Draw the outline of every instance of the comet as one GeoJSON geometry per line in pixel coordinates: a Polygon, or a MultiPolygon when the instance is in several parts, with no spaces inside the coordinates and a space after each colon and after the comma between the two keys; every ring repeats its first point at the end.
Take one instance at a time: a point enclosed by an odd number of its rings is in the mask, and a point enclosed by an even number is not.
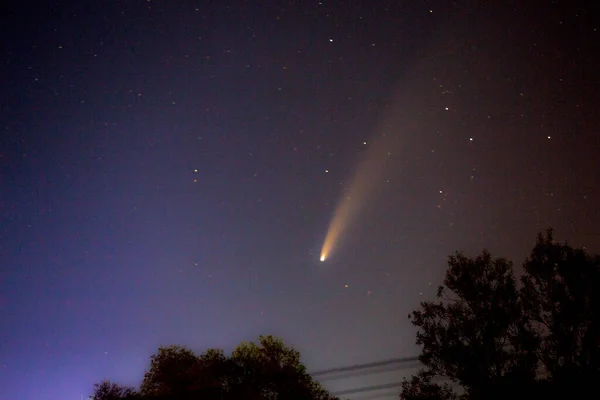
{"type": "Polygon", "coordinates": [[[323,243],[320,255],[320,261],[323,262],[330,257],[332,253],[336,250],[352,222],[357,218],[361,210],[368,204],[368,200],[378,182],[384,182],[384,175],[386,164],[392,154],[391,150],[394,146],[395,136],[382,133],[370,143],[364,142],[369,146],[362,161],[360,162],[352,180],[347,190],[341,197],[335,209],[323,243]]]}
{"type": "MultiPolygon", "coordinates": [[[[345,191],[336,205],[324,239],[320,255],[320,261],[329,260],[338,249],[345,235],[364,209],[369,207],[369,201],[377,187],[386,181],[385,175],[390,173],[389,164],[394,159],[394,164],[405,157],[412,157],[413,146],[418,142],[419,134],[432,128],[430,122],[421,118],[423,107],[431,107],[438,104],[438,99],[429,96],[429,83],[423,83],[422,76],[433,75],[435,65],[430,58],[421,58],[406,71],[392,94],[391,106],[387,112],[381,114],[384,118],[379,121],[373,132],[371,141],[363,143],[367,146],[363,159],[359,161],[357,168],[345,191]]],[[[447,47],[445,34],[430,38],[429,45],[434,49],[440,48],[441,54],[445,54],[447,47]]],[[[446,105],[439,105],[449,111],[446,105]]],[[[401,167],[392,169],[399,172],[401,167]]]]}

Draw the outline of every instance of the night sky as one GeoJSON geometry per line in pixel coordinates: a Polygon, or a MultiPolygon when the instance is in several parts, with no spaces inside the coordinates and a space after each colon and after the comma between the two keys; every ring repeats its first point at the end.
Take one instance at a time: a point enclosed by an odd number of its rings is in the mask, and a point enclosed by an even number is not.
{"type": "Polygon", "coordinates": [[[0,193],[0,400],[78,399],[91,393],[93,383],[106,378],[137,386],[153,352],[162,344],[184,344],[198,351],[211,347],[233,348],[238,342],[272,332],[300,350],[310,370],[419,354],[407,315],[422,300],[432,298],[445,270],[447,255],[459,249],[473,256],[484,248],[520,263],[534,243],[536,233],[552,226],[558,239],[597,252],[600,248],[600,23],[597,5],[580,1],[149,1],[40,2],[5,5],[2,14],[0,193]],[[351,200],[334,246],[324,262],[318,261],[330,224],[349,196],[351,200]]]}

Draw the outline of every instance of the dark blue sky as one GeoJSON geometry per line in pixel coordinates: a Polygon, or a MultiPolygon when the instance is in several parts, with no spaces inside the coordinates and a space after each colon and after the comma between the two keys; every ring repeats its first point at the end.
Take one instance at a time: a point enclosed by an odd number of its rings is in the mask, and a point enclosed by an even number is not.
{"type": "Polygon", "coordinates": [[[183,344],[200,351],[210,347],[233,348],[238,342],[273,332],[300,349],[310,370],[417,354],[407,315],[439,285],[448,253],[461,249],[473,255],[486,246],[496,255],[523,261],[539,230],[554,226],[558,238],[596,251],[600,248],[598,131],[600,28],[597,10],[580,1],[485,2],[410,1],[341,2],[327,1],[136,1],[132,0],[9,5],[2,14],[0,197],[0,400],[76,399],[91,392],[92,384],[105,378],[137,385],[151,354],[162,344],[183,344]],[[317,260],[333,211],[372,143],[383,135],[393,138],[385,168],[336,249],[325,264],[317,260]]]}

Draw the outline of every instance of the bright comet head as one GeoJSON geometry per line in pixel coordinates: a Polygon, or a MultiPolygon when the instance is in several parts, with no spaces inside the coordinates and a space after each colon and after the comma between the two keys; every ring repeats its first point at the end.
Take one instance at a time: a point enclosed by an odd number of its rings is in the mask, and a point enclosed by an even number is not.
{"type": "MultiPolygon", "coordinates": [[[[388,171],[392,160],[390,149],[399,147],[404,137],[401,128],[390,128],[396,125],[404,126],[405,122],[400,119],[405,118],[404,113],[395,113],[390,121],[381,121],[379,131],[365,152],[354,175],[337,203],[321,248],[320,261],[322,262],[336,251],[353,220],[357,219],[362,210],[367,205],[366,201],[375,191],[377,184],[381,179],[384,173],[388,171]]],[[[404,99],[398,98],[396,107],[399,111],[404,99]]],[[[396,164],[399,159],[395,159],[396,164]]],[[[362,144],[367,145],[366,141],[362,144]]]]}

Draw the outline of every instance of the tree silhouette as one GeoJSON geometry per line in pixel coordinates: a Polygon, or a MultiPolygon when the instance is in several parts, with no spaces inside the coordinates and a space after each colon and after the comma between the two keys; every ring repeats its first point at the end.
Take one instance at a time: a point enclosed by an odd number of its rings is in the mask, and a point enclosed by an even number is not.
{"type": "Polygon", "coordinates": [[[420,387],[426,384],[432,387],[428,392],[443,389],[431,381],[432,376],[444,376],[464,387],[468,392],[476,396],[491,392],[501,378],[511,375],[517,380],[530,380],[535,374],[536,361],[522,345],[514,340],[520,332],[527,333],[522,321],[521,306],[511,263],[501,258],[495,259],[486,251],[472,260],[460,253],[450,256],[444,286],[440,286],[437,294],[438,302],[421,302],[421,310],[415,311],[408,317],[418,329],[417,344],[423,346],[419,360],[426,366],[419,378],[411,384],[405,384],[404,391],[408,399],[409,388],[420,387]],[[507,346],[514,342],[515,347],[507,346]]]}
{"type": "Polygon", "coordinates": [[[589,257],[585,251],[554,243],[550,229],[545,236],[540,234],[531,255],[523,265],[522,286],[518,289],[511,262],[501,258],[494,259],[486,250],[477,258],[469,258],[460,253],[450,256],[445,279],[437,294],[438,301],[420,303],[420,308],[409,315],[412,324],[418,328],[416,343],[423,348],[419,358],[425,367],[415,376],[404,381],[400,398],[405,399],[451,399],[458,395],[448,386],[442,386],[432,380],[435,376],[445,377],[462,387],[464,399],[499,399],[516,393],[538,396],[557,397],[559,393],[573,395],[575,382],[586,390],[590,389],[589,382],[598,377],[599,348],[598,301],[599,295],[594,293],[594,286],[599,287],[599,257],[589,257]],[[539,379],[540,365],[548,371],[548,377],[539,379]]]}
{"type": "Polygon", "coordinates": [[[106,380],[94,385],[93,399],[98,400],[133,400],[137,398],[137,393],[133,388],[125,387],[106,380]]]}
{"type": "Polygon", "coordinates": [[[447,382],[442,385],[431,382],[435,375],[433,372],[426,370],[420,370],[416,375],[412,376],[410,380],[404,380],[402,383],[402,398],[406,400],[457,400],[458,396],[447,382]]]}
{"type": "Polygon", "coordinates": [[[140,389],[140,394],[147,397],[156,396],[181,396],[187,391],[192,384],[193,376],[189,373],[198,362],[198,359],[194,352],[185,347],[173,345],[175,346],[161,346],[156,354],[152,355],[150,361],[150,368],[145,374],[140,389]]]}
{"type": "Polygon", "coordinates": [[[583,392],[591,393],[600,377],[600,282],[600,255],[590,256],[582,249],[574,249],[568,245],[554,242],[552,230],[548,230],[545,235],[539,234],[536,244],[524,265],[525,274],[522,278],[521,296],[523,300],[525,315],[540,340],[538,355],[547,377],[553,384],[553,390],[557,393],[572,393],[574,387],[583,392]]]}
{"type": "Polygon", "coordinates": [[[317,399],[322,400],[333,399],[323,387],[312,379],[301,362],[299,352],[285,345],[281,339],[271,336],[261,337],[258,345],[251,342],[243,343],[234,350],[231,357],[236,371],[235,376],[240,378],[238,384],[234,386],[235,398],[262,399],[268,398],[291,399],[317,399]]]}
{"type": "MultiPolygon", "coordinates": [[[[210,349],[198,356],[188,349],[181,346],[160,347],[157,353],[151,357],[150,366],[143,379],[139,393],[129,389],[126,395],[131,397],[102,397],[106,391],[95,390],[94,397],[99,400],[112,400],[133,398],[147,400],[188,400],[195,399],[210,400],[214,399],[225,400],[241,399],[256,400],[270,399],[291,400],[331,400],[335,399],[317,382],[312,379],[301,362],[299,352],[285,345],[282,340],[273,336],[260,336],[258,343],[245,342],[236,347],[230,356],[226,356],[221,349],[210,349]]],[[[108,388],[117,396],[121,393],[118,386],[107,382],[108,388]]]]}

